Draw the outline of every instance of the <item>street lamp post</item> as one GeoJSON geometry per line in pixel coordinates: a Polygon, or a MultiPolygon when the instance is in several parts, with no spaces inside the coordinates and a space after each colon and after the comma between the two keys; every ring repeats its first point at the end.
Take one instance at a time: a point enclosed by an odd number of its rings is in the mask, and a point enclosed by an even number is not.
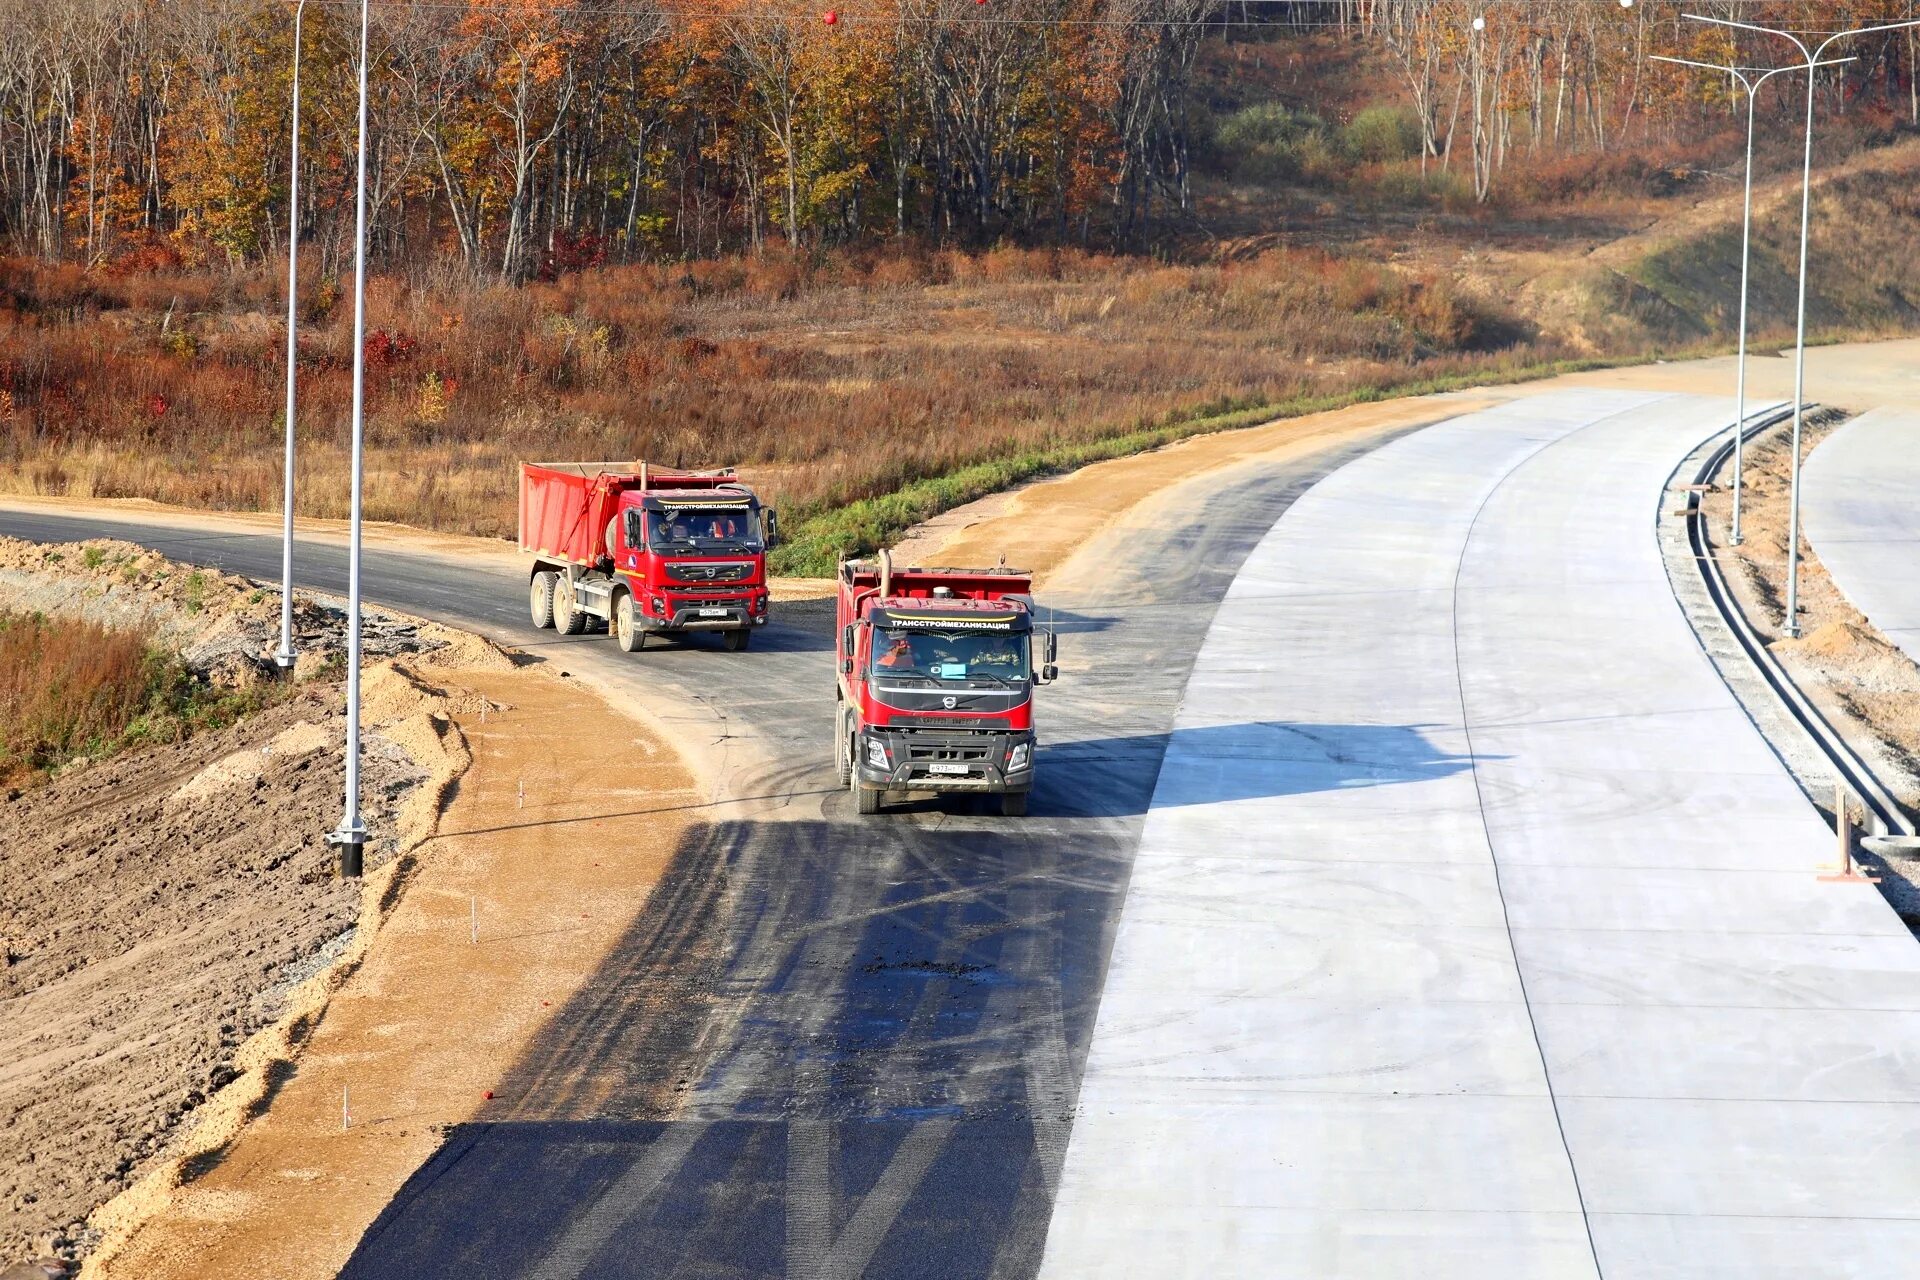
{"type": "MultiPolygon", "coordinates": [[[[1811,166],[1816,78],[1810,71],[1807,80],[1798,279],[1795,373],[1794,377],[1788,571],[1788,593],[1784,631],[1788,638],[1800,637],[1798,600],[1801,454],[1803,426],[1811,166]]],[[[1803,66],[1810,69],[1821,64],[1821,56],[1835,41],[1861,35],[1920,27],[1920,18],[1832,33],[1811,51],[1798,34],[1724,18],[1687,14],[1686,19],[1783,38],[1792,42],[1803,55],[1803,66]]]]}
{"type": "Polygon", "coordinates": [[[279,669],[290,670],[296,657],[292,646],[292,572],[295,488],[295,435],[297,343],[297,260],[299,216],[300,78],[303,16],[306,0],[298,0],[295,11],[292,60],[287,312],[287,353],[285,421],[281,623],[280,645],[274,659],[279,669]]]}
{"type": "Polygon", "coordinates": [[[368,0],[361,0],[356,207],[355,275],[349,569],[344,812],[339,825],[327,838],[337,849],[341,876],[358,877],[363,871],[363,849],[369,837],[359,811],[362,508],[365,337],[366,206],[368,91],[368,0]]]}
{"type": "MultiPolygon", "coordinates": [[[[1748,103],[1742,234],[1736,389],[1736,415],[1734,421],[1734,461],[1733,504],[1730,541],[1734,546],[1742,543],[1742,503],[1746,380],[1754,141],[1756,120],[1755,107],[1758,88],[1774,75],[1813,68],[1798,64],[1765,70],[1756,76],[1750,74],[1754,69],[1654,55],[1652,60],[1725,73],[1737,80],[1745,93],[1748,103]]],[[[1837,65],[1854,59],[1847,58],[1812,65],[1837,65]]]]}

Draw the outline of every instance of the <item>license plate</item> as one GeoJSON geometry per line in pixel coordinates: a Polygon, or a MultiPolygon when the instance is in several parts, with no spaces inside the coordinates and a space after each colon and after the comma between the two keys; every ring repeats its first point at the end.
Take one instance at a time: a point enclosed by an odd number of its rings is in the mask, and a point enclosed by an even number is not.
{"type": "Polygon", "coordinates": [[[965,775],[969,772],[968,765],[956,763],[935,763],[928,766],[931,773],[946,775],[965,775]]]}
{"type": "Polygon", "coordinates": [[[698,610],[698,616],[703,617],[726,617],[730,615],[731,611],[724,608],[702,608],[698,610]]]}

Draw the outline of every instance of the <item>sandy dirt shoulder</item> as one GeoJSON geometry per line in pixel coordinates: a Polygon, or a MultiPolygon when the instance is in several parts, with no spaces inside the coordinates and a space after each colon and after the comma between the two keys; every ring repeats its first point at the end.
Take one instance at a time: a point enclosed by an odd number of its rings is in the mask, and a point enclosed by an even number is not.
{"type": "MultiPolygon", "coordinates": [[[[344,772],[340,616],[321,601],[298,598],[294,618],[303,653],[294,685],[271,684],[279,600],[245,579],[179,564],[132,544],[98,541],[52,547],[0,538],[0,610],[104,625],[176,655],[205,698],[226,706],[194,730],[163,712],[119,751],[111,741],[40,771],[15,767],[0,806],[0,1121],[11,1157],[0,1164],[0,1261],[35,1254],[71,1257],[92,1248],[91,1210],[177,1155],[219,1091],[236,1077],[242,1042],[280,1021],[294,990],[349,949],[358,912],[358,889],[335,880],[321,835],[340,818],[344,772]]],[[[504,657],[464,635],[378,609],[367,616],[367,718],[362,777],[363,810],[377,835],[366,851],[369,867],[382,868],[427,830],[460,752],[406,672],[411,664],[504,657]]]]}
{"type": "MultiPolygon", "coordinates": [[[[316,677],[225,729],[72,766],[0,803],[0,935],[0,1097],[14,1159],[1,1172],[0,1254],[87,1255],[86,1274],[138,1277],[334,1275],[372,1219],[454,1123],[469,1117],[535,1033],[590,974],[644,903],[701,794],[660,734],[549,664],[522,667],[469,634],[377,608],[367,615],[362,806],[373,835],[364,882],[340,882],[319,836],[339,819],[342,783],[341,618],[335,601],[301,595],[294,616],[302,673],[316,677]]],[[[0,539],[0,607],[56,613],[138,631],[183,654],[211,681],[239,686],[270,679],[278,594],[237,576],[179,564],[130,544],[102,541],[49,547],[0,539]]]]}
{"type": "MultiPolygon", "coordinates": [[[[1236,469],[1291,458],[1328,445],[1366,440],[1550,390],[1584,387],[1624,388],[1731,397],[1737,368],[1731,356],[1566,374],[1552,379],[1359,405],[1186,440],[1152,452],[1104,462],[957,508],[919,526],[894,551],[902,563],[994,564],[1003,553],[1009,563],[1034,570],[1042,589],[1074,586],[1082,571],[1059,573],[1077,551],[1098,536],[1153,517],[1154,503],[1189,499],[1191,481],[1222,482],[1236,469]]],[[[1812,348],[1807,356],[1808,397],[1857,412],[1886,403],[1905,403],[1920,395],[1920,339],[1812,348]]],[[[1748,375],[1749,400],[1786,399],[1792,392],[1793,360],[1766,353],[1751,359],[1748,375]]]]}
{"type": "Polygon", "coordinates": [[[589,975],[643,904],[677,843],[685,809],[698,801],[691,775],[655,737],[579,684],[530,669],[448,669],[424,678],[472,758],[435,830],[386,875],[369,878],[363,891],[361,935],[369,940],[338,987],[317,983],[304,1007],[250,1048],[250,1075],[219,1098],[192,1155],[109,1204],[95,1219],[109,1234],[84,1274],[152,1280],[219,1275],[286,1278],[334,1276],[372,1220],[439,1143],[446,1127],[471,1118],[541,1025],[589,975]]]}

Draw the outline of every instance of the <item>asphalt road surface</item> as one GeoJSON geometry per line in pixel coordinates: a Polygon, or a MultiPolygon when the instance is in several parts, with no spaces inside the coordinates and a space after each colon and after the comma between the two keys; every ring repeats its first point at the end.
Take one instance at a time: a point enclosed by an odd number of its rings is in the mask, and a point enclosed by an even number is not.
{"type": "MultiPolygon", "coordinates": [[[[541,1033],[481,1120],[458,1127],[369,1230],[343,1273],[350,1278],[655,1276],[1026,1277],[1038,1271],[1118,912],[1178,701],[1214,611],[1249,552],[1307,487],[1362,451],[1349,445],[1299,463],[1242,469],[1224,486],[1196,485],[1177,522],[1089,549],[1110,567],[1097,598],[1041,598],[1061,638],[1063,678],[1041,693],[1038,785],[1028,819],[986,817],[968,801],[921,802],[863,821],[834,782],[830,614],[790,608],[738,655],[709,640],[622,656],[606,636],[558,637],[526,623],[524,578],[497,564],[460,562],[369,545],[363,567],[368,600],[472,629],[563,667],[671,701],[670,730],[704,744],[740,744],[725,792],[750,803],[692,827],[660,887],[608,961],[541,1033]]],[[[181,560],[277,582],[278,540],[269,534],[182,531],[177,525],[0,510],[0,533],[49,542],[108,535],[141,543],[181,560]]],[[[345,550],[331,541],[300,542],[295,581],[320,591],[344,592],[345,550]]]]}

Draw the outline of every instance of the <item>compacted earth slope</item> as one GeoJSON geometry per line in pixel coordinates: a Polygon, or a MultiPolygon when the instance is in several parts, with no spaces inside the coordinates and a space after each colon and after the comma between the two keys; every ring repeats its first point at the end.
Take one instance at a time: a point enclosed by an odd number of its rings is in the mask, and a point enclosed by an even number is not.
{"type": "MultiPolygon", "coordinates": [[[[338,612],[317,601],[300,602],[304,680],[246,703],[260,708],[221,727],[59,768],[49,777],[17,779],[0,796],[0,1265],[37,1254],[74,1258],[90,1247],[86,1216],[169,1154],[198,1106],[235,1076],[238,1046],[280,1017],[295,989],[343,949],[361,909],[361,890],[335,878],[323,834],[339,821],[343,783],[338,612]]],[[[278,598],[243,580],[185,569],[127,545],[100,543],[46,549],[0,541],[0,610],[60,612],[131,628],[187,658],[195,677],[230,689],[265,679],[277,626],[278,598]]],[[[390,661],[368,673],[369,718],[391,726],[366,738],[362,795],[369,828],[389,834],[406,828],[409,806],[436,769],[417,760],[435,722],[418,714],[429,687],[390,661]]],[[[468,640],[385,615],[373,622],[373,647],[418,665],[468,640]]],[[[368,850],[373,865],[392,858],[399,836],[389,836],[368,850]]]]}

